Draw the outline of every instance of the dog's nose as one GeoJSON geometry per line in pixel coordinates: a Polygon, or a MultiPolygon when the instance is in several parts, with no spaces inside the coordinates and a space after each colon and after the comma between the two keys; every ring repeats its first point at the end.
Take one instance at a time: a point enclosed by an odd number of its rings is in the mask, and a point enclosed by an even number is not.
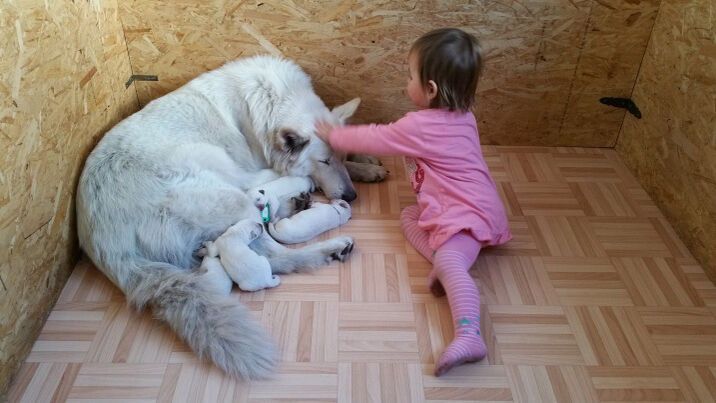
{"type": "Polygon", "coordinates": [[[353,190],[349,190],[351,191],[347,191],[342,194],[341,199],[347,201],[347,202],[351,202],[356,199],[357,195],[355,191],[353,190]]]}

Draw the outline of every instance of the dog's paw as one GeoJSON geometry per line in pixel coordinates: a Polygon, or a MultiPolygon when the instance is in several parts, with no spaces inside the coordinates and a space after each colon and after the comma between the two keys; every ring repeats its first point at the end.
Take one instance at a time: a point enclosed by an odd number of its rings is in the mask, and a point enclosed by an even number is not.
{"type": "Polygon", "coordinates": [[[336,260],[343,262],[347,260],[353,250],[355,242],[353,238],[346,236],[330,239],[327,243],[329,244],[327,262],[331,261],[336,260]]]}
{"type": "Polygon", "coordinates": [[[355,181],[368,183],[381,182],[388,176],[389,172],[382,166],[365,163],[353,163],[346,165],[351,179],[355,181]]]}
{"type": "Polygon", "coordinates": [[[292,214],[305,210],[310,208],[313,201],[311,193],[305,192],[297,196],[291,198],[291,205],[292,214]]]}
{"type": "Polygon", "coordinates": [[[348,158],[349,161],[374,165],[379,166],[383,165],[379,158],[371,155],[359,154],[351,154],[348,158]]]}

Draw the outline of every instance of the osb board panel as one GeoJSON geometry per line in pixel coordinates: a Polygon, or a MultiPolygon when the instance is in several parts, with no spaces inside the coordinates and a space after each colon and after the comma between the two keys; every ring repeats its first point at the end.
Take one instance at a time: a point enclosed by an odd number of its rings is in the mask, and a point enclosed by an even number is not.
{"type": "Polygon", "coordinates": [[[42,1],[4,2],[0,11],[0,142],[0,255],[0,335],[0,393],[4,391],[14,371],[25,357],[76,260],[73,194],[83,161],[104,130],[139,107],[134,89],[125,90],[123,83],[131,71],[115,0],[95,1],[42,1]]]}
{"type": "Polygon", "coordinates": [[[641,121],[627,115],[617,146],[619,152],[640,181],[665,214],[695,256],[710,272],[712,279],[716,279],[716,178],[716,33],[716,8],[711,0],[665,0],[662,4],[637,82],[633,97],[643,114],[641,121]]]}
{"type": "Polygon", "coordinates": [[[610,146],[618,130],[623,113],[598,103],[600,96],[619,96],[630,92],[647,39],[657,0],[631,1],[550,0],[491,2],[437,1],[248,1],[230,0],[155,2],[143,0],[121,2],[121,13],[133,69],[136,74],[157,74],[160,81],[137,83],[140,103],[144,104],[176,88],[197,75],[235,58],[260,53],[281,54],[296,61],[314,77],[318,92],[330,106],[359,95],[364,101],[354,121],[392,121],[412,108],[403,90],[407,76],[406,57],[411,43],[424,32],[435,27],[458,26],[482,38],[487,56],[486,71],[479,87],[478,119],[483,142],[497,144],[610,146]],[[567,110],[568,101],[576,106],[567,110]]]}
{"type": "Polygon", "coordinates": [[[652,29],[659,5],[661,0],[603,0],[594,4],[590,14],[584,42],[584,48],[581,53],[566,108],[560,132],[562,139],[583,146],[614,146],[625,114],[625,110],[603,105],[597,101],[602,97],[630,97],[640,64],[652,29]]]}

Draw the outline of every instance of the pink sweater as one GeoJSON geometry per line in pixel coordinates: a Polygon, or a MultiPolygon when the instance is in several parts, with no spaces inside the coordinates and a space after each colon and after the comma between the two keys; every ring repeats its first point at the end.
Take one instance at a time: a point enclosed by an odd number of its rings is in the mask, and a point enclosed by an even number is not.
{"type": "Polygon", "coordinates": [[[387,125],[372,125],[349,126],[334,129],[330,136],[331,146],[338,150],[377,155],[405,155],[406,168],[418,200],[418,205],[421,211],[418,226],[430,234],[429,242],[432,249],[436,250],[453,235],[464,230],[469,231],[474,238],[486,245],[497,245],[505,243],[512,238],[504,208],[481,152],[476,122],[472,113],[460,113],[437,109],[427,109],[409,113],[398,121],[387,125]]]}

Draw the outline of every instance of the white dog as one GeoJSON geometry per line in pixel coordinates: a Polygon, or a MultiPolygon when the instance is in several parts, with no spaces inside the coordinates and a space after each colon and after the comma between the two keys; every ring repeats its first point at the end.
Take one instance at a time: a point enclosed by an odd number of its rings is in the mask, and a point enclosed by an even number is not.
{"type": "MultiPolygon", "coordinates": [[[[309,78],[296,64],[279,58],[261,56],[228,63],[220,68],[202,75],[173,92],[151,102],[107,132],[87,160],[78,186],[77,217],[80,245],[97,267],[127,295],[128,301],[138,308],[149,306],[178,333],[201,358],[209,358],[230,374],[248,377],[268,375],[275,360],[274,345],[238,301],[217,297],[216,288],[197,268],[201,263],[195,253],[205,241],[214,240],[231,226],[246,219],[259,223],[262,217],[245,191],[258,186],[270,186],[279,189],[284,214],[290,214],[291,199],[312,190],[314,182],[330,199],[352,200],[357,196],[341,157],[314,135],[314,123],[320,119],[340,124],[354,113],[360,100],[354,100],[329,111],[314,92],[309,78]]],[[[253,251],[266,258],[273,274],[312,269],[336,259],[345,260],[353,248],[353,238],[339,237],[296,249],[284,247],[264,232],[249,245],[253,251]]]]}

